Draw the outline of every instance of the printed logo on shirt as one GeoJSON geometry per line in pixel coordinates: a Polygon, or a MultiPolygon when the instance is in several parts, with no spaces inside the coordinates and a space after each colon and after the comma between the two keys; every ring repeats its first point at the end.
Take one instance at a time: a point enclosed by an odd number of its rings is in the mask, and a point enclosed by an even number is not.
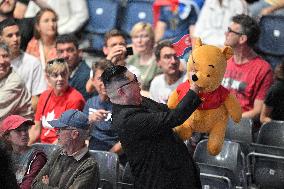
{"type": "MultiPolygon", "coordinates": [[[[111,121],[112,117],[112,113],[110,112],[109,112],[104,120],[105,121],[111,121]]],[[[89,115],[90,115],[96,112],[97,110],[98,109],[90,108],[89,109],[89,115]]]]}
{"type": "Polygon", "coordinates": [[[247,83],[240,81],[235,80],[231,78],[224,78],[222,81],[222,86],[223,86],[228,89],[232,89],[240,92],[244,92],[247,86],[247,83]]]}
{"type": "Polygon", "coordinates": [[[47,122],[50,121],[51,121],[55,119],[55,114],[53,109],[51,112],[48,112],[46,117],[43,115],[41,119],[42,123],[42,126],[47,129],[53,129],[53,127],[47,122]]]}

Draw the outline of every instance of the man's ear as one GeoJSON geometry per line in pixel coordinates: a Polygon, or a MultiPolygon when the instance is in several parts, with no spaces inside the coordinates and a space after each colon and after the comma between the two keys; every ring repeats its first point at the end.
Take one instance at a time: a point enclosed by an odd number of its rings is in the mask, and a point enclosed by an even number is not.
{"type": "Polygon", "coordinates": [[[103,52],[107,57],[107,55],[109,52],[109,51],[108,47],[104,46],[103,47],[103,52]]]}
{"type": "Polygon", "coordinates": [[[241,35],[239,39],[240,44],[243,44],[247,42],[247,36],[245,35],[241,35]]]}

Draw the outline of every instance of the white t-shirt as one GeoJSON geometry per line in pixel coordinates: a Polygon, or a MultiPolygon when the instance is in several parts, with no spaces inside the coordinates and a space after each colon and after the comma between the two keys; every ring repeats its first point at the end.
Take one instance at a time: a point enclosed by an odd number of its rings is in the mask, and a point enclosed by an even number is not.
{"type": "MultiPolygon", "coordinates": [[[[47,0],[44,2],[57,13],[58,17],[58,33],[61,34],[67,34],[75,32],[79,30],[85,23],[88,19],[89,18],[87,2],[86,0],[47,0]]],[[[40,9],[33,1],[30,1],[26,11],[25,13],[25,17],[34,17],[36,14],[40,9]]]]}
{"type": "Polygon", "coordinates": [[[47,89],[47,83],[44,77],[44,72],[41,65],[40,60],[33,56],[27,53],[21,51],[21,55],[11,61],[11,65],[23,81],[25,83],[26,87],[33,97],[40,94],[47,89]]]}
{"type": "Polygon", "coordinates": [[[231,22],[231,18],[235,15],[245,13],[243,14],[248,14],[247,3],[243,0],[222,0],[222,6],[220,6],[219,0],[206,0],[202,8],[195,26],[193,34],[194,37],[200,37],[203,43],[206,44],[215,45],[220,47],[224,46],[225,38],[225,33],[231,22]]]}
{"type": "Polygon", "coordinates": [[[170,85],[166,82],[164,73],[160,75],[156,76],[152,81],[150,87],[150,98],[160,103],[162,103],[166,104],[171,93],[176,89],[179,84],[185,81],[186,81],[186,74],[183,74],[175,83],[170,85]]]}

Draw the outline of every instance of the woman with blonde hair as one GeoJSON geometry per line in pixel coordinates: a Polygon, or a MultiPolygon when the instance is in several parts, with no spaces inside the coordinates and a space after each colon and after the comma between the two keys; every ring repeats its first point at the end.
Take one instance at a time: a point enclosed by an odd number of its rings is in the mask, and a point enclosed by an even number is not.
{"type": "Polygon", "coordinates": [[[35,19],[34,32],[34,36],[28,44],[26,51],[28,53],[34,55],[34,56],[39,58],[43,66],[45,67],[46,62],[56,57],[56,49],[55,45],[57,33],[57,19],[58,21],[57,14],[52,9],[48,8],[44,8],[39,11],[36,15],[35,19]]]}
{"type": "Polygon", "coordinates": [[[42,93],[39,99],[35,116],[35,126],[32,127],[30,133],[30,143],[34,143],[39,138],[42,143],[57,143],[57,139],[56,130],[47,122],[56,119],[58,119],[63,112],[70,109],[74,109],[83,110],[85,103],[83,96],[75,89],[68,84],[69,70],[67,63],[64,59],[55,59],[47,62],[45,70],[46,76],[51,88],[47,90],[42,93]]]}
{"type": "Polygon", "coordinates": [[[142,90],[144,90],[148,91],[150,86],[150,84],[153,78],[160,72],[155,59],[154,52],[154,45],[155,43],[154,32],[150,23],[139,22],[133,26],[131,33],[132,45],[134,53],[134,55],[128,58],[127,61],[127,66],[131,72],[132,71],[139,79],[141,84],[142,90]]]}

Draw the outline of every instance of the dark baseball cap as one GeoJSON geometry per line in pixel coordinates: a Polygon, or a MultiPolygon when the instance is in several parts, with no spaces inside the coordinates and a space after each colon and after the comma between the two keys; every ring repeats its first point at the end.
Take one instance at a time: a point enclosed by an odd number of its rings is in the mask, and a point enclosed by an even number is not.
{"type": "Polygon", "coordinates": [[[48,121],[49,124],[55,128],[59,128],[72,127],[83,129],[89,129],[89,124],[88,117],[82,112],[78,110],[74,110],[70,109],[71,110],[68,110],[63,113],[62,114],[59,119],[50,121],[48,121]]]}

